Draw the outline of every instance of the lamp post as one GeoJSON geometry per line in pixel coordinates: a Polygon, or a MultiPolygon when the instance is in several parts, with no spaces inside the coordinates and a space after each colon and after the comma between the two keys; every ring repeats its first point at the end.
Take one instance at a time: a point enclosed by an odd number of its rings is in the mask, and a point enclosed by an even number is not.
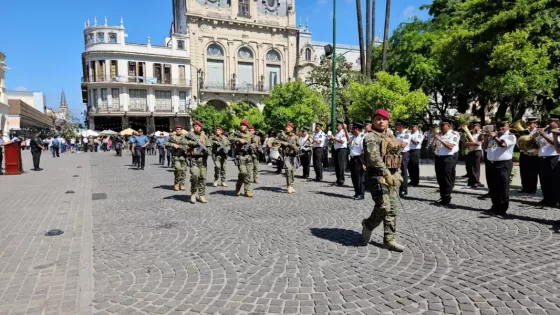
{"type": "Polygon", "coordinates": [[[333,134],[335,134],[336,114],[336,0],[333,0],[333,43],[332,52],[333,56],[332,71],[332,79],[331,112],[331,130],[333,134]]]}
{"type": "Polygon", "coordinates": [[[197,107],[200,103],[200,94],[199,77],[200,73],[201,75],[202,70],[191,64],[190,65],[190,66],[197,70],[196,82],[197,90],[197,107]]]}

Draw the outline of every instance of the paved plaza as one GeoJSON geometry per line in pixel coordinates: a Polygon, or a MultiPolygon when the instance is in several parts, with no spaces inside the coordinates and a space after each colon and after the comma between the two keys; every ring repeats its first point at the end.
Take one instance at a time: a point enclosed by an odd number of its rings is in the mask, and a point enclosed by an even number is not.
{"type": "MultiPolygon", "coordinates": [[[[490,201],[475,198],[486,192],[460,188],[466,183],[460,178],[453,195],[454,208],[444,208],[431,204],[439,198],[432,166],[423,165],[421,187],[409,188],[409,196],[402,201],[409,220],[399,205],[398,241],[407,247],[402,254],[381,249],[382,228],[375,230],[372,244],[367,246],[361,242],[361,220],[369,215],[373,206],[370,195],[363,201],[353,201],[350,177],[346,179],[347,187],[333,187],[334,177],[330,171],[321,183],[296,178],[296,195],[285,194],[285,177],[276,174],[272,166],[261,165],[260,184],[254,186],[255,198],[236,197],[233,190],[237,173],[231,160],[228,167],[229,188],[212,188],[213,168],[209,159],[208,184],[208,204],[190,204],[188,192],[173,192],[173,171],[156,165],[158,156],[148,156],[145,171],[129,169],[130,155],[115,158],[114,153],[65,154],[56,159],[43,154],[42,172],[29,171],[31,163],[30,152],[23,152],[26,173],[20,176],[0,176],[0,314],[393,314],[560,314],[560,210],[536,207],[540,197],[513,194],[509,214],[503,218],[487,215],[490,201]],[[58,236],[44,236],[48,229],[63,229],[65,233],[58,236]]],[[[458,175],[465,174],[464,166],[457,166],[458,175]]]]}

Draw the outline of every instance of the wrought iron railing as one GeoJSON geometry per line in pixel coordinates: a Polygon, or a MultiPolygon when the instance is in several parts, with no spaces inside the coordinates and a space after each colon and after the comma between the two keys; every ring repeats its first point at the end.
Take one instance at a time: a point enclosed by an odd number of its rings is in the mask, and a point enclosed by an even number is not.
{"type": "Polygon", "coordinates": [[[184,87],[191,86],[190,80],[184,79],[167,79],[159,77],[131,76],[96,76],[94,77],[81,77],[82,83],[121,83],[144,84],[158,84],[176,86],[180,86],[184,87]]]}

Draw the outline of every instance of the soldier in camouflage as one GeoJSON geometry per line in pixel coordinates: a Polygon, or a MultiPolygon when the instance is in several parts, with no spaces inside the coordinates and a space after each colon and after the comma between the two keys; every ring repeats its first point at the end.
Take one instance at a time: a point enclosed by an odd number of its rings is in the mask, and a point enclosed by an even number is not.
{"type": "Polygon", "coordinates": [[[256,151],[256,147],[257,145],[248,129],[249,124],[246,120],[242,120],[240,124],[240,128],[238,132],[232,133],[228,139],[234,144],[234,148],[236,155],[235,163],[238,167],[239,171],[238,179],[236,185],[236,193],[239,197],[241,194],[241,188],[244,186],[245,193],[243,194],[247,197],[252,198],[253,196],[251,189],[252,176],[253,164],[251,154],[256,151]]]}
{"type": "Polygon", "coordinates": [[[212,144],[212,151],[214,163],[214,181],[213,186],[216,187],[221,185],[223,187],[227,187],[226,178],[227,156],[228,150],[230,143],[227,137],[223,135],[223,128],[217,125],[216,130],[216,134],[211,138],[212,144]],[[221,178],[221,184],[217,183],[221,178]]]}
{"type": "Polygon", "coordinates": [[[397,200],[398,196],[397,189],[402,184],[402,178],[400,174],[401,159],[400,150],[401,147],[399,142],[388,130],[390,116],[387,111],[380,109],[375,112],[373,119],[373,130],[364,137],[364,149],[363,158],[366,165],[366,188],[371,192],[375,205],[370,217],[362,221],[362,236],[365,242],[369,243],[371,238],[372,232],[377,226],[383,222],[384,226],[384,245],[388,250],[402,252],[405,248],[396,242],[395,237],[396,232],[397,200]]]}
{"type": "Polygon", "coordinates": [[[296,192],[293,187],[295,167],[295,161],[298,157],[299,151],[299,139],[297,135],[293,132],[294,128],[294,123],[288,122],[285,128],[285,132],[280,134],[274,141],[275,144],[280,145],[284,159],[284,163],[286,170],[287,193],[291,194],[296,192]]]}
{"type": "Polygon", "coordinates": [[[209,142],[208,138],[202,130],[203,126],[201,122],[196,119],[193,123],[193,132],[189,133],[197,140],[187,138],[185,141],[189,148],[189,153],[191,165],[190,172],[191,192],[191,196],[190,200],[192,204],[195,204],[198,196],[198,200],[202,203],[207,203],[205,196],[205,187],[207,172],[207,165],[208,151],[206,146],[209,142]]]}
{"type": "Polygon", "coordinates": [[[253,126],[249,126],[249,130],[251,134],[254,138],[254,141],[258,144],[256,149],[253,154],[251,154],[252,159],[253,163],[252,175],[253,183],[257,183],[258,185],[259,175],[259,165],[260,167],[259,154],[260,154],[262,150],[261,145],[261,138],[255,133],[255,129],[253,126]]]}
{"type": "Polygon", "coordinates": [[[184,153],[186,152],[186,140],[184,136],[185,131],[183,129],[181,125],[175,125],[175,132],[171,134],[164,144],[167,149],[172,151],[173,158],[174,172],[174,190],[176,191],[180,190],[184,191],[185,189],[186,167],[187,169],[186,161],[186,157],[184,153]]]}

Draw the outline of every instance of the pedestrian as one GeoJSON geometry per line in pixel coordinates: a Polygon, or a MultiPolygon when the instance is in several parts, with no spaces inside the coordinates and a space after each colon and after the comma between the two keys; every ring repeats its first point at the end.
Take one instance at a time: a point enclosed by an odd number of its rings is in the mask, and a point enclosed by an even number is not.
{"type": "Polygon", "coordinates": [[[260,163],[259,156],[261,152],[261,139],[255,132],[255,127],[250,125],[249,130],[253,138],[254,138],[253,141],[257,143],[256,149],[251,155],[253,167],[252,172],[252,182],[254,183],[258,183],[259,179],[259,173],[260,163]]]}
{"type": "Polygon", "coordinates": [[[189,152],[190,160],[191,164],[190,169],[191,195],[190,200],[192,204],[196,203],[197,199],[202,203],[206,203],[208,202],[205,196],[205,191],[207,172],[207,164],[208,152],[207,145],[209,142],[208,138],[202,130],[203,126],[201,122],[196,119],[193,123],[193,130],[191,134],[197,141],[186,139],[186,143],[190,149],[189,152]]]}
{"type": "Polygon", "coordinates": [[[44,146],[42,145],[42,141],[40,137],[41,133],[42,132],[38,131],[34,133],[34,135],[30,141],[30,147],[33,160],[33,164],[34,166],[33,170],[36,171],[40,171],[44,170],[40,167],[40,159],[41,153],[44,149],[44,146]]]}
{"type": "Polygon", "coordinates": [[[554,135],[550,130],[558,129],[560,116],[550,115],[548,122],[548,130],[542,129],[538,129],[538,135],[537,142],[539,146],[539,180],[540,180],[543,199],[540,204],[550,207],[556,207],[560,201],[560,195],[557,188],[559,184],[557,175],[560,167],[559,162],[559,154],[555,149],[555,142],[554,135]]]}
{"type": "Polygon", "coordinates": [[[310,170],[312,151],[312,143],[311,138],[309,134],[309,127],[303,127],[302,134],[299,138],[298,143],[299,141],[299,146],[301,150],[300,153],[300,158],[303,171],[303,178],[308,179],[310,174],[310,170]]]}
{"type": "Polygon", "coordinates": [[[337,133],[330,136],[330,140],[334,142],[334,146],[333,161],[335,165],[336,183],[337,186],[343,186],[345,181],[344,174],[346,169],[347,157],[348,153],[347,146],[348,138],[349,138],[346,125],[339,121],[336,125],[336,129],[337,133]]]}
{"type": "Polygon", "coordinates": [[[395,135],[396,139],[400,141],[401,149],[400,151],[401,155],[401,176],[403,177],[403,181],[399,189],[399,194],[405,197],[408,193],[408,166],[410,158],[409,152],[410,148],[411,134],[406,128],[406,123],[402,120],[397,120],[395,127],[397,131],[395,135]]]}
{"type": "Polygon", "coordinates": [[[410,159],[408,166],[408,174],[410,178],[409,186],[415,186],[419,185],[420,171],[420,163],[422,144],[424,137],[422,133],[419,129],[417,124],[412,124],[411,128],[410,143],[409,145],[410,149],[409,153],[410,159]]]}
{"type": "Polygon", "coordinates": [[[313,166],[315,174],[315,181],[319,182],[323,180],[323,164],[322,160],[325,153],[324,149],[326,140],[326,136],[322,129],[322,124],[316,121],[315,125],[315,129],[312,137],[313,147],[313,166]]]}
{"type": "Polygon", "coordinates": [[[223,128],[219,126],[216,126],[216,134],[212,138],[212,151],[214,163],[214,181],[213,186],[216,187],[220,185],[223,187],[227,187],[226,175],[227,163],[227,156],[228,150],[230,143],[227,137],[223,135],[223,128]],[[221,184],[217,183],[221,179],[221,184]]]}
{"type": "MultiPolygon", "coordinates": [[[[537,190],[538,181],[539,175],[539,166],[540,160],[538,154],[538,150],[533,150],[526,152],[520,151],[519,164],[521,183],[522,189],[518,191],[520,193],[535,194],[537,190]]],[[[533,135],[538,132],[538,119],[534,117],[528,117],[526,122],[527,127],[525,132],[529,135],[533,135]]]]}
{"type": "Polygon", "coordinates": [[[88,143],[89,141],[87,137],[83,137],[82,142],[83,142],[84,152],[88,152],[88,143]]]}
{"type": "Polygon", "coordinates": [[[135,167],[137,166],[137,160],[136,155],[133,149],[135,141],[136,131],[135,131],[129,136],[128,140],[128,144],[129,148],[128,148],[131,153],[132,157],[132,166],[135,167]]]}
{"type": "Polygon", "coordinates": [[[58,137],[54,137],[51,142],[51,146],[52,156],[53,158],[58,157],[60,157],[59,153],[60,145],[60,138],[58,137]]]}
{"type": "MultiPolygon", "coordinates": [[[[167,166],[168,168],[172,166],[170,165],[174,165],[173,157],[172,152],[173,154],[173,149],[164,145],[166,153],[167,166]]],[[[170,130],[168,136],[165,136],[164,138],[166,142],[168,141],[170,137],[169,135],[173,134],[173,130],[170,130]]]]}
{"type": "Polygon", "coordinates": [[[363,200],[365,192],[364,171],[366,166],[363,159],[363,143],[365,136],[361,129],[363,128],[363,124],[356,122],[352,122],[352,135],[350,139],[350,145],[349,149],[350,159],[349,164],[352,182],[354,189],[354,200],[363,200]]]}
{"type": "MultiPolygon", "coordinates": [[[[186,141],[185,137],[183,133],[184,131],[181,125],[175,125],[175,132],[172,132],[166,142],[164,142],[164,145],[167,149],[173,155],[174,177],[174,191],[180,191],[178,190],[184,191],[185,189],[186,167],[187,169],[186,158],[186,153],[188,149],[186,145],[186,141]]],[[[168,160],[168,166],[169,164],[169,158],[168,160]]]]}
{"type": "Polygon", "coordinates": [[[484,187],[484,185],[480,183],[480,167],[483,156],[482,146],[483,140],[480,123],[480,121],[472,121],[472,128],[471,135],[474,141],[468,141],[464,142],[464,146],[466,146],[468,150],[466,164],[468,172],[466,173],[469,175],[468,179],[467,186],[474,189],[484,187]]]}
{"type": "Polygon", "coordinates": [[[145,164],[146,148],[149,143],[149,139],[144,134],[143,136],[143,131],[144,130],[140,129],[138,130],[138,134],[135,138],[135,141],[133,145],[133,149],[137,158],[137,169],[140,170],[144,170],[145,164]]]}
{"type": "Polygon", "coordinates": [[[384,247],[390,251],[403,252],[405,247],[395,241],[396,236],[397,204],[398,200],[397,188],[402,184],[402,178],[400,174],[401,163],[400,162],[400,144],[392,134],[388,132],[390,115],[386,110],[380,109],[375,112],[373,119],[373,131],[367,134],[364,139],[364,158],[366,166],[366,185],[372,196],[375,206],[370,216],[366,219],[362,220],[362,236],[365,243],[369,244],[374,229],[382,223],[384,228],[384,247]]]}
{"type": "Polygon", "coordinates": [[[234,154],[235,152],[235,165],[238,166],[239,173],[236,185],[236,193],[238,196],[242,195],[241,190],[244,187],[244,196],[251,198],[253,197],[251,186],[252,179],[251,177],[253,168],[251,155],[256,149],[257,144],[248,129],[249,124],[247,120],[242,120],[238,131],[230,135],[229,140],[235,147],[234,154]]]}
{"type": "Polygon", "coordinates": [[[455,154],[458,153],[459,147],[459,141],[460,135],[451,128],[452,121],[448,119],[442,119],[440,125],[441,133],[433,135],[436,156],[435,161],[435,170],[440,192],[441,199],[437,203],[441,205],[446,206],[450,204],[452,198],[451,195],[455,182],[455,169],[456,165],[455,154]]]}

